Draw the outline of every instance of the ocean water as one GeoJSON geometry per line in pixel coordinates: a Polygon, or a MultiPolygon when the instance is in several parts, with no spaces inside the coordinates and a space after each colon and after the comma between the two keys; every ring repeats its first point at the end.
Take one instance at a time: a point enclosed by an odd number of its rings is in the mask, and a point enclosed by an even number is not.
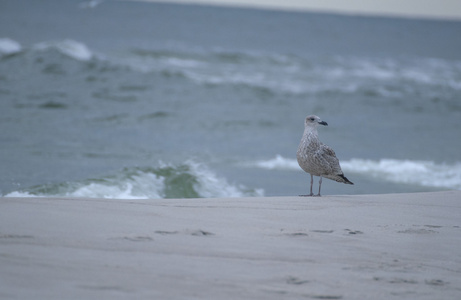
{"type": "Polygon", "coordinates": [[[296,153],[306,114],[317,114],[330,125],[319,129],[320,139],[335,150],[346,176],[355,183],[352,187],[324,179],[322,194],[368,194],[461,189],[461,22],[339,15],[121,1],[20,1],[4,0],[0,4],[0,193],[2,197],[20,196],[44,196],[138,198],[226,197],[299,195],[308,192],[310,177],[297,166],[296,153]]]}

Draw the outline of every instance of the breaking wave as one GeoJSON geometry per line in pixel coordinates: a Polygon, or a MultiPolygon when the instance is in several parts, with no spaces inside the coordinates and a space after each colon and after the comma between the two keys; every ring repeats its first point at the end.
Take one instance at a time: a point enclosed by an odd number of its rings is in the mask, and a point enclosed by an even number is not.
{"type": "Polygon", "coordinates": [[[16,41],[8,38],[0,38],[0,57],[14,54],[20,52],[22,49],[21,45],[16,41]]]}
{"type": "Polygon", "coordinates": [[[44,51],[52,49],[56,50],[65,55],[76,60],[83,61],[88,61],[92,59],[94,55],[90,49],[84,44],[70,39],[60,41],[52,42],[44,42],[34,45],[33,49],[41,51],[44,51]]]}
{"type": "MultiPolygon", "coordinates": [[[[428,86],[432,90],[461,90],[461,62],[438,59],[423,59],[401,62],[397,59],[355,58],[338,56],[330,57],[301,57],[293,55],[245,51],[232,51],[192,49],[132,49],[126,53],[97,55],[84,43],[69,39],[55,41],[45,41],[34,45],[29,49],[33,52],[57,52],[68,58],[85,63],[91,61],[95,63],[101,58],[109,69],[117,68],[144,73],[157,74],[173,80],[177,78],[185,78],[199,85],[214,86],[231,85],[260,92],[261,90],[274,95],[282,94],[295,95],[322,95],[334,93],[346,95],[364,95],[368,97],[382,96],[388,98],[408,98],[415,93],[420,85],[428,86]]],[[[21,52],[24,48],[17,42],[3,37],[0,41],[0,57],[21,52]]],[[[455,100],[444,100],[451,103],[455,100]]],[[[66,63],[59,60],[59,64],[66,63]]]]}
{"type": "Polygon", "coordinates": [[[3,197],[74,197],[97,198],[128,199],[178,198],[199,198],[228,197],[263,196],[263,189],[249,189],[244,186],[228,183],[226,179],[219,176],[202,164],[193,161],[189,161],[179,165],[166,164],[162,163],[156,168],[126,168],[116,174],[99,178],[89,179],[78,182],[68,182],[42,185],[8,193],[3,197]]]}
{"type": "Polygon", "coordinates": [[[267,53],[209,51],[189,51],[185,52],[162,50],[146,50],[138,49],[132,51],[130,56],[125,58],[125,62],[138,70],[168,72],[174,74],[180,74],[200,84],[219,85],[230,84],[268,90],[273,93],[284,93],[296,95],[305,94],[318,94],[335,92],[347,94],[361,93],[368,95],[379,95],[389,97],[399,97],[407,93],[412,92],[410,88],[406,90],[400,88],[400,82],[406,82],[410,87],[415,84],[423,84],[441,88],[461,90],[461,62],[451,62],[440,59],[424,59],[402,62],[395,59],[361,58],[356,58],[337,56],[329,58],[313,57],[304,57],[267,53]]]}
{"type": "MultiPolygon", "coordinates": [[[[420,161],[389,159],[371,160],[365,159],[351,159],[340,163],[343,171],[347,172],[363,174],[379,179],[397,183],[420,185],[421,186],[445,188],[461,190],[461,163],[450,164],[438,164],[432,161],[420,161]]],[[[274,170],[291,170],[295,171],[300,170],[296,159],[288,159],[278,155],[274,159],[263,160],[250,164],[260,168],[274,170]]]]}

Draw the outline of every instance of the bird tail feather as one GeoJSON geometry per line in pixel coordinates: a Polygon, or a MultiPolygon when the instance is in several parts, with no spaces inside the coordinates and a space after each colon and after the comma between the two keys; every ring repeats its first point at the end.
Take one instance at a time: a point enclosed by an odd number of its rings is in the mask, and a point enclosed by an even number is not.
{"type": "Polygon", "coordinates": [[[353,185],[354,183],[349,180],[349,179],[344,176],[344,174],[339,174],[335,175],[331,175],[331,176],[326,175],[322,176],[342,183],[349,184],[353,185]]]}
{"type": "Polygon", "coordinates": [[[337,181],[342,182],[346,184],[350,184],[353,185],[354,183],[347,179],[344,175],[345,174],[339,174],[341,175],[337,175],[343,180],[338,181],[340,180],[337,181]]]}

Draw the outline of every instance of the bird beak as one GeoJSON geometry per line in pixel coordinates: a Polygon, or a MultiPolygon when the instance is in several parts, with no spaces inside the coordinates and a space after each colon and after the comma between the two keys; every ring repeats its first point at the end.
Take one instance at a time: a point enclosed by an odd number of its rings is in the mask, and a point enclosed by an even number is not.
{"type": "Polygon", "coordinates": [[[324,121],[321,121],[317,123],[319,123],[319,124],[327,126],[328,124],[328,123],[324,121]]]}

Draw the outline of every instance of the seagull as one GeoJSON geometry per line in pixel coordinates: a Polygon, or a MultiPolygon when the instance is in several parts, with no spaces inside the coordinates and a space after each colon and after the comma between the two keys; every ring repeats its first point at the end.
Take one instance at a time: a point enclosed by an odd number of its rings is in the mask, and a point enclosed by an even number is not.
{"type": "Polygon", "coordinates": [[[322,121],[318,116],[314,115],[306,116],[305,123],[305,127],[303,135],[297,151],[297,160],[299,165],[303,170],[311,175],[310,188],[310,194],[301,196],[314,196],[312,191],[313,185],[313,176],[319,176],[319,192],[316,196],[320,197],[321,186],[323,177],[347,184],[354,184],[345,177],[342,171],[337,157],[333,149],[318,140],[317,124],[328,126],[327,122],[322,121]]]}

